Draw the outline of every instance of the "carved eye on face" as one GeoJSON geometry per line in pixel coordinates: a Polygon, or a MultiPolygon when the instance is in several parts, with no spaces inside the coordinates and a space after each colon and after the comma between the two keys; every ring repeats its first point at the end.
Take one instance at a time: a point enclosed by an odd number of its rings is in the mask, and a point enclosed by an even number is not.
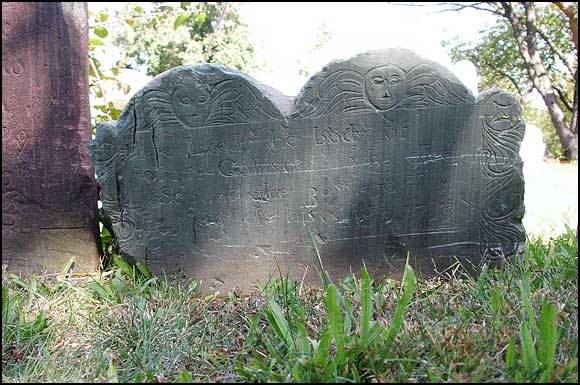
{"type": "Polygon", "coordinates": [[[391,83],[396,84],[400,82],[401,81],[401,77],[398,75],[395,75],[391,76],[389,80],[390,80],[391,83]]]}
{"type": "Polygon", "coordinates": [[[384,79],[383,78],[379,76],[376,76],[372,78],[372,83],[376,85],[382,84],[384,81],[384,79]]]}
{"type": "Polygon", "coordinates": [[[191,104],[192,104],[192,102],[191,98],[187,97],[184,97],[179,100],[180,104],[187,106],[191,104]]]}
{"type": "Polygon", "coordinates": [[[201,95],[197,97],[197,102],[201,104],[206,103],[209,99],[209,95],[201,95]]]}

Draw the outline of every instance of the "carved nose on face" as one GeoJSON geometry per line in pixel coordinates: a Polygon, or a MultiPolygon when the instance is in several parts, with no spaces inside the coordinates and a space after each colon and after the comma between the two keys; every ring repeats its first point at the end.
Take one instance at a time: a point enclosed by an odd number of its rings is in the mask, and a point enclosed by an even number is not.
{"type": "Polygon", "coordinates": [[[385,84],[385,93],[383,97],[386,98],[387,98],[391,97],[391,93],[387,84],[385,84]]]}

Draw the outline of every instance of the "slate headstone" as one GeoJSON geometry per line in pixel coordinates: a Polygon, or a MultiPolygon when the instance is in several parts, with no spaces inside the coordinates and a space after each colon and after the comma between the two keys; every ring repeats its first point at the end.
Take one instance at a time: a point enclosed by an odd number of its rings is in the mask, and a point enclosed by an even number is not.
{"type": "Polygon", "coordinates": [[[238,72],[218,65],[179,66],[160,75],[132,98],[118,121],[100,125],[90,150],[101,186],[104,209],[111,218],[122,252],[135,262],[141,261],[155,272],[177,273],[203,281],[203,287],[210,290],[248,289],[258,279],[264,282],[277,273],[278,265],[293,278],[318,283],[315,241],[328,274],[337,279],[360,269],[362,260],[373,275],[401,273],[408,255],[415,268],[427,275],[441,272],[458,260],[477,268],[483,261],[494,263],[521,253],[524,241],[522,164],[517,152],[524,132],[520,106],[512,96],[498,89],[482,93],[477,99],[445,68],[402,48],[367,52],[347,60],[332,62],[309,80],[294,101],[238,72]]]}
{"type": "Polygon", "coordinates": [[[91,137],[88,85],[88,27],[86,3],[2,2],[2,257],[3,269],[18,273],[60,272],[71,257],[76,257],[75,271],[94,271],[99,267],[97,204],[97,193],[93,167],[90,162],[86,147],[91,137]]]}

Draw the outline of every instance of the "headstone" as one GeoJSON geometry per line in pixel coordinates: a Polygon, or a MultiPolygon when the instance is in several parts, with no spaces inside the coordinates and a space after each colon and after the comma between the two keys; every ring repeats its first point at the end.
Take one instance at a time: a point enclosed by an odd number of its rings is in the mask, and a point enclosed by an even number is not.
{"type": "Polygon", "coordinates": [[[403,48],[364,53],[347,60],[333,62],[309,80],[294,101],[236,71],[217,65],[195,65],[178,67],[161,74],[131,99],[118,121],[100,125],[89,151],[96,167],[104,209],[111,218],[122,252],[134,261],[141,261],[155,272],[177,273],[200,280],[206,290],[248,289],[258,279],[264,282],[281,271],[306,282],[319,282],[314,242],[331,277],[338,278],[360,270],[362,260],[373,275],[401,273],[408,255],[416,270],[430,275],[444,270],[458,260],[477,268],[482,262],[498,262],[521,253],[524,241],[522,164],[517,153],[524,131],[520,107],[512,96],[499,90],[484,91],[477,99],[446,69],[403,48]]]}
{"type": "Polygon", "coordinates": [[[519,153],[524,165],[524,175],[527,168],[531,173],[537,168],[543,166],[545,151],[546,153],[546,146],[541,129],[537,126],[532,124],[526,124],[526,131],[522,141],[519,153]]]}
{"type": "Polygon", "coordinates": [[[91,137],[88,85],[88,32],[86,3],[2,2],[2,257],[3,269],[18,273],[60,272],[71,257],[76,257],[75,271],[94,271],[99,267],[97,205],[97,194],[93,168],[88,157],[86,146],[91,137]]]}

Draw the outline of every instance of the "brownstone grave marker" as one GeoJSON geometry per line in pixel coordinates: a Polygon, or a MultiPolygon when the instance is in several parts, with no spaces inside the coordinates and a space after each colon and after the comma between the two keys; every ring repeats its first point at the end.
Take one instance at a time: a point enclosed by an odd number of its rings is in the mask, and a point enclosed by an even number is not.
{"type": "Polygon", "coordinates": [[[21,2],[2,2],[2,264],[9,272],[59,272],[73,255],[76,260],[75,271],[94,271],[99,265],[99,256],[97,248],[98,224],[96,213],[97,195],[93,168],[88,158],[86,146],[90,139],[90,117],[88,87],[88,27],[86,3],[44,2],[29,3],[21,2]]]}

